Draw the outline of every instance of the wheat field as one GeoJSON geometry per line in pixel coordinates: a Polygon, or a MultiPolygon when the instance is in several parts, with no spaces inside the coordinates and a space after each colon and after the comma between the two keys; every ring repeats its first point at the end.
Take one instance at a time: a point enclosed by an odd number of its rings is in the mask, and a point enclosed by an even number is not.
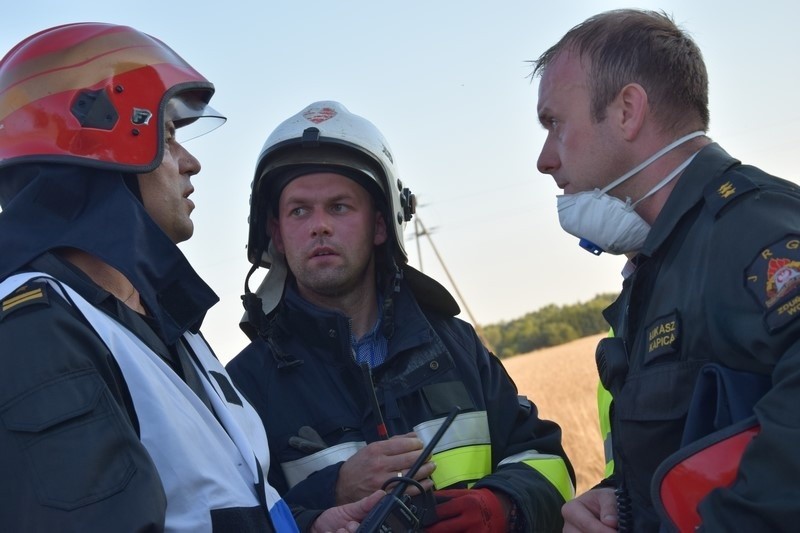
{"type": "Polygon", "coordinates": [[[603,448],[600,435],[596,401],[598,379],[594,356],[596,344],[606,334],[601,334],[576,340],[562,345],[504,359],[503,364],[519,389],[519,393],[528,397],[538,407],[540,417],[558,422],[562,429],[564,447],[575,469],[577,480],[576,493],[580,494],[595,485],[602,477],[604,467],[603,448]]]}

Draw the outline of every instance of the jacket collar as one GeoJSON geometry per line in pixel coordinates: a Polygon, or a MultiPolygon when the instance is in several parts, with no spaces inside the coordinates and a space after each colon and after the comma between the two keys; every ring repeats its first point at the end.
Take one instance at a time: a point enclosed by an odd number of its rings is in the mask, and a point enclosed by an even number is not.
{"type": "Polygon", "coordinates": [[[120,271],[133,283],[168,344],[172,344],[187,330],[197,331],[207,311],[219,298],[197,274],[179,249],[156,224],[126,184],[124,174],[113,171],[65,165],[31,165],[8,168],[7,172],[24,172],[28,177],[25,186],[0,214],[0,279],[26,267],[31,261],[49,251],[64,247],[80,249],[95,256],[120,271]]]}
{"type": "MultiPolygon", "coordinates": [[[[277,317],[279,329],[286,333],[290,338],[302,339],[302,343],[313,346],[321,350],[321,356],[335,364],[341,364],[342,354],[351,354],[350,337],[350,323],[348,317],[339,312],[318,307],[303,299],[292,283],[288,283],[286,288],[281,306],[277,317]]],[[[396,323],[395,332],[389,340],[387,361],[400,352],[429,341],[432,337],[431,327],[415,300],[407,284],[401,283],[400,290],[395,296],[395,311],[396,323]]],[[[284,340],[280,340],[281,345],[289,344],[284,340]]],[[[301,354],[291,354],[301,359],[301,354]]]]}
{"type": "Polygon", "coordinates": [[[716,143],[711,143],[701,149],[699,153],[678,179],[663,208],[656,219],[640,252],[644,256],[652,256],[673,231],[680,220],[692,207],[702,200],[705,186],[720,176],[731,167],[741,162],[732,157],[716,143]]]}

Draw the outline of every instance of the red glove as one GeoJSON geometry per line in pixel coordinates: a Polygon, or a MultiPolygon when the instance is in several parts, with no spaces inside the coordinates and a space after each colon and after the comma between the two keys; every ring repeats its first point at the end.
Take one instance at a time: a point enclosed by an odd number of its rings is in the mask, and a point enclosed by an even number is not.
{"type": "Polygon", "coordinates": [[[456,489],[436,491],[434,495],[437,502],[435,510],[439,520],[424,530],[429,533],[478,532],[482,533],[487,532],[505,533],[508,527],[504,508],[499,498],[488,488],[478,489],[456,489]]]}

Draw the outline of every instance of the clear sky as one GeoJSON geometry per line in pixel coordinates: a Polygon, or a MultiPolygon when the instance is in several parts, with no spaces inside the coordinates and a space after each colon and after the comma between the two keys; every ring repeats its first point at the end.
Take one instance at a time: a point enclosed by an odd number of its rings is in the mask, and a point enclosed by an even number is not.
{"type": "MultiPolygon", "coordinates": [[[[535,1],[407,0],[403,2],[310,0],[304,1],[201,2],[140,0],[131,2],[75,2],[33,0],[18,3],[0,18],[0,54],[33,32],[67,22],[98,21],[130,25],[162,39],[217,86],[212,105],[229,117],[227,125],[186,145],[201,161],[204,169],[195,179],[195,237],[181,248],[222,300],[208,314],[203,330],[223,362],[233,357],[248,341],[238,328],[243,282],[249,265],[245,252],[249,191],[256,158],[265,139],[276,125],[314,100],[336,100],[375,123],[391,143],[403,180],[420,199],[419,215],[476,320],[482,325],[513,319],[548,304],[570,304],[588,300],[598,293],[618,291],[623,259],[605,254],[597,258],[584,251],[558,225],[555,196],[559,192],[549,176],[538,174],[535,163],[545,135],[536,118],[537,80],[529,81],[530,61],[555,42],[570,28],[596,12],[634,5],[610,0],[535,1]]],[[[665,0],[639,2],[635,7],[664,10],[693,35],[704,53],[710,76],[711,136],[734,156],[790,180],[800,182],[800,173],[791,162],[800,146],[800,106],[796,103],[800,78],[799,3],[794,0],[749,2],[665,0]]],[[[420,242],[423,270],[450,286],[429,244],[420,242]]],[[[418,266],[420,258],[410,230],[406,241],[411,263],[418,266]]]]}

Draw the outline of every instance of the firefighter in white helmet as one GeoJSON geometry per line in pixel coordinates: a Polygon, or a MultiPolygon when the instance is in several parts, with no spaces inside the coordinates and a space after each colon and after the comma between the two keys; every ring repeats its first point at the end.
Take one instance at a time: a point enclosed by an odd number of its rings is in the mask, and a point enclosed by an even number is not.
{"type": "Polygon", "coordinates": [[[574,474],[561,445],[559,426],[538,418],[535,406],[520,396],[497,358],[485,349],[472,327],[454,316],[460,311],[450,294],[438,283],[408,265],[402,230],[414,213],[414,197],[399,178],[394,152],[374,125],[335,101],[314,102],[279,125],[267,140],[258,159],[252,188],[248,256],[254,270],[263,265],[270,269],[256,293],[245,292],[245,328],[253,342],[226,367],[231,375],[262,417],[270,440],[271,466],[268,479],[290,503],[319,509],[356,500],[380,487],[389,478],[405,475],[444,417],[455,405],[463,409],[430,458],[416,473],[416,492],[436,488],[436,506],[427,515],[426,531],[524,531],[561,529],[560,506],[573,495],[574,474]]]}

